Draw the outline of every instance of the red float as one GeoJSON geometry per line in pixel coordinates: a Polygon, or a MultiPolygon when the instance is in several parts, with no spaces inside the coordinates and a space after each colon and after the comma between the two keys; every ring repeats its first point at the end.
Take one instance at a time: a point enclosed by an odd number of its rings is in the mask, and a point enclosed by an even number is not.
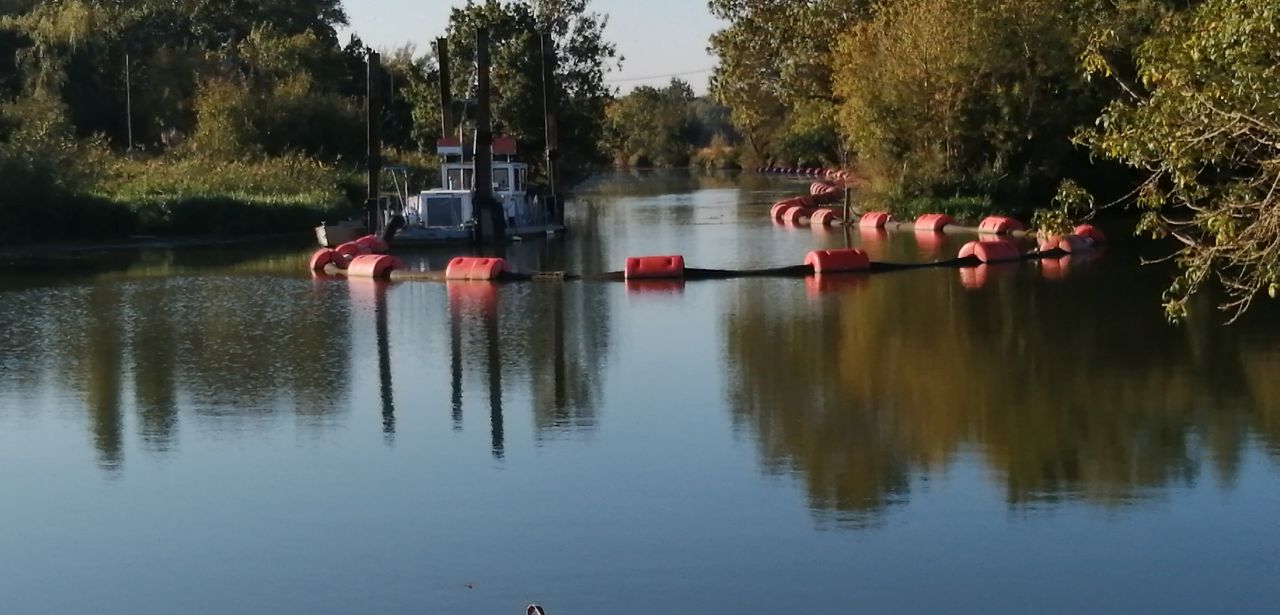
{"type": "Polygon", "coordinates": [[[961,249],[958,255],[961,259],[975,257],[982,263],[1003,262],[1021,260],[1021,254],[1016,244],[1008,241],[997,240],[977,241],[966,243],[961,249]]]}
{"type": "Polygon", "coordinates": [[[814,213],[810,219],[810,224],[815,227],[820,226],[831,226],[840,219],[832,209],[820,209],[814,213]]]}
{"type": "Polygon", "coordinates": [[[810,187],[810,195],[817,196],[833,192],[838,191],[838,187],[832,184],[824,182],[814,182],[810,187]]]}
{"type": "Polygon", "coordinates": [[[364,254],[355,257],[346,270],[349,277],[373,278],[387,278],[393,270],[401,267],[400,262],[394,257],[387,255],[364,254]]]}
{"type": "Polygon", "coordinates": [[[366,235],[355,240],[354,243],[374,254],[385,254],[390,251],[390,247],[386,241],[375,235],[366,235]]]}
{"type": "Polygon", "coordinates": [[[358,256],[371,253],[368,248],[353,241],[339,245],[335,250],[337,254],[349,261],[358,256]]]}
{"type": "Polygon", "coordinates": [[[323,272],[327,264],[334,264],[340,267],[345,267],[347,261],[340,257],[337,252],[331,249],[325,248],[315,252],[310,259],[309,264],[310,270],[314,272],[323,272]]]}
{"type": "Polygon", "coordinates": [[[500,258],[474,257],[456,257],[449,262],[445,274],[446,280],[492,281],[497,279],[506,269],[505,260],[500,258]]]}
{"type": "Polygon", "coordinates": [[[1097,244],[1101,244],[1107,241],[1105,234],[1101,231],[1092,225],[1086,224],[1077,226],[1074,230],[1073,234],[1085,237],[1097,244]]]}
{"type": "Polygon", "coordinates": [[[1057,249],[1061,239],[1061,235],[1041,235],[1037,241],[1038,250],[1041,252],[1046,252],[1057,249]]]}
{"type": "Polygon", "coordinates": [[[791,204],[782,208],[778,216],[774,221],[780,223],[786,222],[788,217],[793,210],[797,210],[804,209],[801,205],[791,204]]]}
{"type": "Polygon", "coordinates": [[[832,250],[819,250],[808,252],[804,264],[814,267],[814,274],[846,272],[864,272],[870,270],[870,259],[865,251],[858,249],[836,249],[832,250]]]}
{"type": "Polygon", "coordinates": [[[667,256],[630,257],[626,259],[624,270],[624,279],[653,279],[684,278],[685,265],[683,257],[679,255],[667,256]]]}
{"type": "Polygon", "coordinates": [[[783,212],[782,222],[795,225],[800,224],[803,220],[811,218],[816,211],[814,208],[806,207],[794,207],[783,212]]]}
{"type": "Polygon", "coordinates": [[[982,221],[979,226],[980,233],[991,234],[1007,234],[1012,232],[1025,230],[1025,227],[1018,221],[1012,218],[1003,216],[989,216],[982,221]]]}
{"type": "Polygon", "coordinates": [[[801,206],[793,199],[788,199],[775,203],[771,209],[771,217],[775,220],[781,220],[787,208],[801,206]]]}
{"type": "Polygon", "coordinates": [[[887,222],[891,220],[890,214],[883,212],[870,212],[863,215],[860,220],[859,225],[862,228],[872,228],[877,229],[884,228],[887,222]]]}
{"type": "Polygon", "coordinates": [[[1094,245],[1090,239],[1079,235],[1072,234],[1062,236],[1059,240],[1057,248],[1065,253],[1070,254],[1089,251],[1093,249],[1094,245]]]}
{"type": "Polygon", "coordinates": [[[918,218],[915,225],[915,229],[921,231],[942,231],[945,226],[953,224],[954,220],[949,216],[945,214],[925,214],[918,218]]]}

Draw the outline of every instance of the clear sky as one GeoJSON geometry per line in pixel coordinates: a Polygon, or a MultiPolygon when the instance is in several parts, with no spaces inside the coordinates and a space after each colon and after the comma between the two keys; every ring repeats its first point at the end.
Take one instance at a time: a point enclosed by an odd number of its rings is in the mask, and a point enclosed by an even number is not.
{"type": "MultiPolygon", "coordinates": [[[[664,85],[674,73],[693,73],[681,75],[699,93],[705,93],[711,67],[715,65],[715,58],[707,53],[708,37],[721,26],[709,13],[705,0],[590,0],[591,10],[610,16],[606,37],[616,43],[624,61],[621,69],[605,78],[625,92],[637,85],[664,85]]],[[[465,4],[465,0],[344,0],[344,6],[351,21],[350,31],[357,33],[368,45],[377,48],[397,47],[405,43],[414,43],[422,52],[445,30],[450,9],[465,4]]]]}

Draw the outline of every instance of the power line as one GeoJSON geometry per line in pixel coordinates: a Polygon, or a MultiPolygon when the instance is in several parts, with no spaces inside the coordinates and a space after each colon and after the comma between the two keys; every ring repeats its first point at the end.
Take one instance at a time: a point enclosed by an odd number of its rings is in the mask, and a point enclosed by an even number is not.
{"type": "Polygon", "coordinates": [[[643,77],[639,77],[612,79],[605,80],[605,83],[622,83],[684,76],[713,72],[716,67],[708,67],[710,68],[673,73],[647,76],[643,77]]]}

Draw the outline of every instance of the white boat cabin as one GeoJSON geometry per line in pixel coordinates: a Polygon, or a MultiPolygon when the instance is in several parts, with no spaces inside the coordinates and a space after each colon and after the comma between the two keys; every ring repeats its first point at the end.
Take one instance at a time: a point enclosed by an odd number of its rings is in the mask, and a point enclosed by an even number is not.
{"type": "MultiPolygon", "coordinates": [[[[455,139],[442,139],[438,144],[438,152],[441,157],[441,188],[423,191],[415,197],[409,198],[405,208],[407,228],[459,228],[473,225],[478,212],[474,211],[473,196],[475,170],[474,161],[465,159],[462,144],[455,139]]],[[[499,137],[493,141],[493,195],[501,202],[509,227],[516,228],[537,226],[548,222],[545,210],[535,199],[531,200],[527,194],[528,165],[514,160],[516,152],[516,141],[509,137],[499,137]]]]}

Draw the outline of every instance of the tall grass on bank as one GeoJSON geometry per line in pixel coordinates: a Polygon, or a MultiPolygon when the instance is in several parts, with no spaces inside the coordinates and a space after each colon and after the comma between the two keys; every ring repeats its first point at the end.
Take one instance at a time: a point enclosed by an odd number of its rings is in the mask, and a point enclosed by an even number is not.
{"type": "Polygon", "coordinates": [[[296,231],[310,227],[322,220],[338,219],[351,212],[358,197],[360,179],[355,172],[318,162],[299,155],[232,161],[221,161],[192,157],[166,157],[143,159],[116,158],[112,163],[107,178],[96,187],[93,196],[127,207],[136,220],[135,232],[160,235],[211,235],[260,234],[296,231]]]}

